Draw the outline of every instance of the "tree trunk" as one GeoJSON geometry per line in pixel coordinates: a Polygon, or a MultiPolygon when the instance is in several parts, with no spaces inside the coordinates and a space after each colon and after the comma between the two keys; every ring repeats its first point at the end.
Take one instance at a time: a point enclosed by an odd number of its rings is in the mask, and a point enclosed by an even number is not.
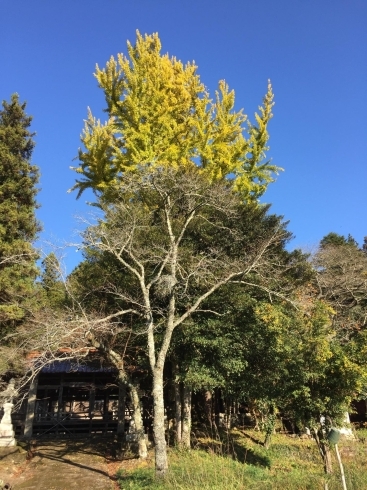
{"type": "Polygon", "coordinates": [[[176,437],[176,442],[179,446],[180,445],[182,441],[182,407],[181,388],[181,384],[178,382],[174,382],[175,398],[175,415],[176,437]]]}
{"type": "Polygon", "coordinates": [[[205,403],[204,408],[205,406],[205,412],[206,418],[210,426],[210,429],[212,429],[213,424],[212,407],[213,403],[212,402],[212,392],[208,390],[206,390],[204,395],[205,399],[205,403]]]}
{"type": "Polygon", "coordinates": [[[219,412],[220,414],[220,399],[221,393],[219,389],[214,389],[213,391],[212,398],[212,426],[215,431],[216,437],[219,441],[220,438],[218,430],[220,423],[219,412]]]}
{"type": "Polygon", "coordinates": [[[126,395],[126,384],[124,380],[119,379],[119,388],[118,409],[118,418],[117,435],[123,435],[125,431],[125,417],[126,395]]]}
{"type": "Polygon", "coordinates": [[[187,448],[191,448],[191,400],[192,392],[190,386],[184,385],[183,392],[183,410],[182,433],[182,443],[183,447],[187,448]]]}
{"type": "Polygon", "coordinates": [[[260,426],[258,416],[257,408],[256,404],[256,400],[250,400],[248,404],[249,409],[249,413],[250,413],[252,418],[254,422],[254,430],[258,431],[260,430],[260,426]]]}
{"type": "Polygon", "coordinates": [[[130,386],[130,390],[133,407],[133,418],[135,426],[135,430],[137,437],[138,450],[139,458],[143,459],[147,459],[147,447],[143,423],[141,407],[140,400],[137,388],[135,385],[131,384],[130,386]]]}
{"type": "Polygon", "coordinates": [[[231,429],[232,419],[232,399],[228,398],[226,398],[225,403],[225,427],[227,431],[231,429]]]}
{"type": "Polygon", "coordinates": [[[270,404],[269,411],[265,419],[265,428],[266,435],[264,443],[264,447],[267,449],[270,447],[271,439],[275,431],[276,417],[276,408],[274,404],[270,404]]]}
{"type": "Polygon", "coordinates": [[[165,437],[164,408],[163,381],[163,369],[155,368],[153,372],[153,404],[154,410],[153,427],[155,447],[155,460],[156,476],[159,478],[164,478],[168,468],[167,447],[165,437]]]}
{"type": "Polygon", "coordinates": [[[322,438],[324,437],[324,436],[320,430],[319,432],[315,429],[313,429],[313,432],[316,443],[319,449],[319,451],[324,463],[324,470],[326,474],[332,474],[332,465],[331,452],[329,447],[327,443],[323,442],[322,438]]]}
{"type": "Polygon", "coordinates": [[[331,452],[329,446],[326,444],[322,443],[324,455],[325,474],[331,474],[332,472],[332,465],[331,452]]]}
{"type": "Polygon", "coordinates": [[[272,432],[266,432],[266,434],[264,444],[265,449],[268,449],[270,446],[272,434],[272,432]]]}

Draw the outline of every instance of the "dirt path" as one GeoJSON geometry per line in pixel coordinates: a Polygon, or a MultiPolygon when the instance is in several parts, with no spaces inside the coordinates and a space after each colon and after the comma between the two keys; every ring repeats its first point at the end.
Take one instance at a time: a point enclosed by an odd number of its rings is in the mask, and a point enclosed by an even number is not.
{"type": "Polygon", "coordinates": [[[114,446],[112,441],[96,439],[90,440],[47,441],[33,446],[27,457],[27,451],[15,452],[5,457],[0,454],[0,479],[12,485],[12,490],[66,490],[74,489],[85,490],[118,490],[114,475],[119,465],[113,457],[114,446]]]}

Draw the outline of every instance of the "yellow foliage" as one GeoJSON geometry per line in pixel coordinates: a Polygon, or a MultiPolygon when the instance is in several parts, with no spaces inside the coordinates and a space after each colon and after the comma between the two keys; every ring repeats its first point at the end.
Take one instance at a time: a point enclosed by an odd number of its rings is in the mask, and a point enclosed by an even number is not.
{"type": "Polygon", "coordinates": [[[193,63],[184,64],[176,58],[161,54],[161,44],[157,34],[143,36],[137,31],[137,40],[134,46],[128,42],[128,57],[118,53],[117,59],[111,57],[104,68],[96,67],[96,77],[105,94],[110,119],[103,125],[89,113],[81,139],[86,151],[79,150],[80,167],[73,169],[84,177],[72,187],[79,190],[78,197],[88,186],[108,200],[114,197],[126,171],[138,172],[143,169],[167,168],[182,169],[195,167],[212,182],[229,178],[233,184],[233,189],[247,200],[256,200],[264,193],[268,184],[274,180],[273,175],[281,169],[264,161],[268,137],[267,126],[272,116],[273,96],[270,81],[263,106],[259,107],[259,113],[255,115],[256,125],[252,125],[242,111],[234,111],[235,93],[221,80],[213,102],[197,73],[197,66],[193,63]]]}

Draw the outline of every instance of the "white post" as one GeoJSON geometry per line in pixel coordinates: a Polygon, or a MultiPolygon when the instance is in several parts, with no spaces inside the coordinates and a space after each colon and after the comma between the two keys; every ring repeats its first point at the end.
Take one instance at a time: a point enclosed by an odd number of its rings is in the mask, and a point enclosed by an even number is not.
{"type": "Polygon", "coordinates": [[[340,469],[342,482],[343,486],[343,490],[347,490],[344,471],[343,466],[337,444],[335,444],[335,449],[339,465],[340,469]]]}

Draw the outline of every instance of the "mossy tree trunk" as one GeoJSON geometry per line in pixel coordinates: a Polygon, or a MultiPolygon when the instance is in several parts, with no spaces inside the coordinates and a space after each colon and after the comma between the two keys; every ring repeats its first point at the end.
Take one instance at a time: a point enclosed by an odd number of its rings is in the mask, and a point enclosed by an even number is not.
{"type": "Polygon", "coordinates": [[[165,436],[165,424],[163,382],[163,367],[154,369],[153,382],[153,406],[154,412],[153,425],[155,448],[155,461],[156,477],[162,478],[165,476],[168,468],[167,447],[165,436]]]}
{"type": "Polygon", "coordinates": [[[147,449],[147,445],[145,436],[142,416],[142,412],[140,399],[137,386],[131,383],[130,387],[130,391],[133,408],[133,417],[134,423],[137,440],[139,459],[146,459],[148,454],[147,449]]]}
{"type": "Polygon", "coordinates": [[[313,429],[313,434],[322,459],[324,464],[324,470],[327,475],[332,474],[332,464],[331,453],[330,448],[328,444],[324,439],[324,435],[321,430],[313,429]]]}
{"type": "Polygon", "coordinates": [[[191,409],[192,405],[191,403],[192,391],[190,386],[184,384],[183,391],[183,402],[182,433],[182,447],[189,449],[191,446],[191,422],[192,424],[191,409]]]}

